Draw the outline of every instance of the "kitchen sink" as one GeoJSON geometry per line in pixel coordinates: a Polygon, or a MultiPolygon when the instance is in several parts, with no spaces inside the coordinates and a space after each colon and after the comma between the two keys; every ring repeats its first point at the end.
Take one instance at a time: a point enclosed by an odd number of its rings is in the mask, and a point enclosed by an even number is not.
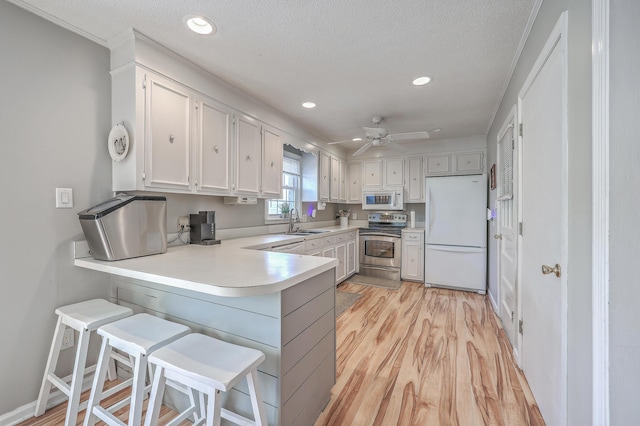
{"type": "Polygon", "coordinates": [[[330,231],[322,230],[299,230],[297,231],[290,232],[286,232],[283,234],[290,235],[300,235],[305,236],[319,234],[328,232],[330,231]]]}

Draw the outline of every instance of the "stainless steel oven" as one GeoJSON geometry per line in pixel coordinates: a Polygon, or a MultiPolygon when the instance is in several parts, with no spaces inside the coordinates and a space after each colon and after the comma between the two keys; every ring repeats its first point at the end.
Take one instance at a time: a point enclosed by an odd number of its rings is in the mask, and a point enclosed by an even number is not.
{"type": "Polygon", "coordinates": [[[372,213],[368,215],[369,223],[368,227],[360,229],[359,245],[360,268],[358,272],[362,275],[393,280],[400,280],[400,271],[402,259],[401,231],[406,225],[407,216],[403,213],[372,213]]]}

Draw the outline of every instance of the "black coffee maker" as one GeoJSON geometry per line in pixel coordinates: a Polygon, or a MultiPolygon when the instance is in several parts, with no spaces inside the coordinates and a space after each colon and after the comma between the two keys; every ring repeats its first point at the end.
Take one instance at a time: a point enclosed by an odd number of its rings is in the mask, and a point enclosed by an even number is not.
{"type": "Polygon", "coordinates": [[[197,214],[190,214],[190,236],[191,244],[211,245],[220,244],[221,241],[215,239],[215,211],[201,211],[197,214]]]}

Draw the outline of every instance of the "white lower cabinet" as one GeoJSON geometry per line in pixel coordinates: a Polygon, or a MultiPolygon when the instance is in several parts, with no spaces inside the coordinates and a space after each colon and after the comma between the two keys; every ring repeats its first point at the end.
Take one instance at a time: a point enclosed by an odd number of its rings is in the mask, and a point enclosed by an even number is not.
{"type": "Polygon", "coordinates": [[[305,254],[310,255],[334,258],[338,259],[338,265],[336,269],[336,284],[338,284],[357,272],[358,260],[357,246],[358,236],[357,231],[353,230],[348,232],[334,233],[311,239],[305,240],[305,254]]]}
{"type": "Polygon", "coordinates": [[[424,282],[424,229],[417,228],[413,229],[404,229],[402,232],[402,254],[401,279],[413,281],[424,282]]]}

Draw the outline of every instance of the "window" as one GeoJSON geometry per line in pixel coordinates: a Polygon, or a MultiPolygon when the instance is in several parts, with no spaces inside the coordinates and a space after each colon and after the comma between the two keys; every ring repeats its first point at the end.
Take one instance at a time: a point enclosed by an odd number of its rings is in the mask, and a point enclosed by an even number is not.
{"type": "Polygon", "coordinates": [[[295,209],[299,216],[301,195],[301,156],[285,151],[284,150],[283,167],[283,173],[282,196],[280,199],[267,199],[265,202],[265,218],[268,220],[277,220],[287,218],[291,209],[295,209]]]}

